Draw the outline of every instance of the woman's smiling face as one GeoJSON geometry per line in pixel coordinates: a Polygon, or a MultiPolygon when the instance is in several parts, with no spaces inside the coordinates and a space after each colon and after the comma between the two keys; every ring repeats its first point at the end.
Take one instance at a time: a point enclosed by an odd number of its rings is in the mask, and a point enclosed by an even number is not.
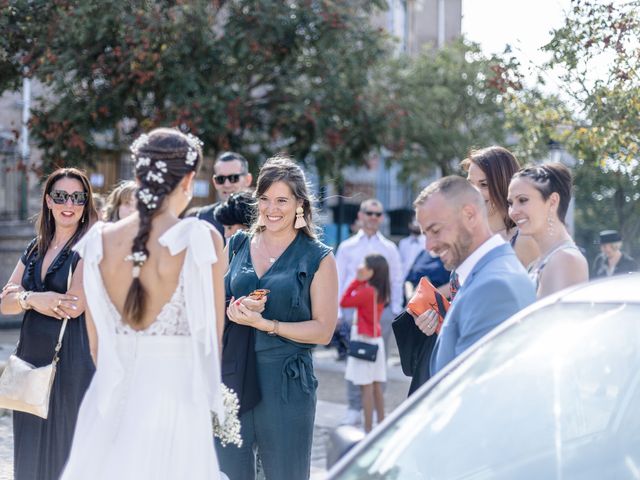
{"type": "Polygon", "coordinates": [[[296,208],[302,203],[296,199],[290,187],[285,182],[279,181],[273,183],[258,199],[258,210],[263,219],[265,227],[268,231],[281,231],[289,228],[293,230],[293,225],[295,220],[296,208]]]}
{"type": "Polygon", "coordinates": [[[52,197],[53,192],[63,192],[69,195],[77,193],[84,193],[86,203],[86,193],[81,182],[75,178],[63,177],[56,181],[53,185],[50,193],[46,198],[47,205],[50,209],[55,221],[56,226],[70,227],[78,224],[82,217],[86,204],[76,205],[71,198],[67,198],[64,203],[56,203],[52,197]]]}
{"type": "Polygon", "coordinates": [[[540,192],[531,181],[525,178],[519,177],[514,179],[510,182],[508,195],[509,211],[509,215],[516,224],[522,233],[526,235],[534,235],[544,231],[548,226],[548,219],[551,206],[551,198],[545,201],[540,192]]]}

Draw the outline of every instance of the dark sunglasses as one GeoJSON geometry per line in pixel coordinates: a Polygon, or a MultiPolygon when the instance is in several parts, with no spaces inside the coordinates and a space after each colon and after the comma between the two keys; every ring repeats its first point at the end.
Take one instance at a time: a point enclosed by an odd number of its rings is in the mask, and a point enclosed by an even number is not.
{"type": "Polygon", "coordinates": [[[374,216],[379,218],[380,217],[383,215],[383,212],[382,212],[364,211],[364,214],[368,216],[374,216]]]}
{"type": "Polygon", "coordinates": [[[59,190],[51,191],[49,195],[55,204],[66,204],[67,200],[70,198],[73,204],[77,206],[82,206],[87,203],[88,195],[86,192],[82,192],[78,191],[71,193],[65,191],[59,190]]]}
{"type": "Polygon", "coordinates": [[[213,178],[215,182],[219,185],[223,185],[227,179],[228,179],[231,184],[233,184],[237,183],[240,179],[240,177],[246,175],[246,173],[242,173],[242,174],[220,175],[214,176],[213,178]]]}

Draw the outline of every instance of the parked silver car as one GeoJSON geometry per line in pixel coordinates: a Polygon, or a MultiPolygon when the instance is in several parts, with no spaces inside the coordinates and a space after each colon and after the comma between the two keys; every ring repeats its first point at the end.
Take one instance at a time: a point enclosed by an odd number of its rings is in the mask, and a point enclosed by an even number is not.
{"type": "Polygon", "coordinates": [[[331,469],[327,478],[338,480],[373,479],[423,480],[458,479],[563,479],[640,479],[640,275],[633,274],[581,285],[540,301],[508,320],[426,384],[331,469]]]}

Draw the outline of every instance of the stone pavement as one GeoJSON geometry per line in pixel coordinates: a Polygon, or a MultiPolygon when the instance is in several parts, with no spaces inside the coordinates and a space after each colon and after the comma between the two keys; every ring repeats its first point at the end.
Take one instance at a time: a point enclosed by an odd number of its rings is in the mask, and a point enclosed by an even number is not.
{"type": "MultiPolygon", "coordinates": [[[[330,432],[339,425],[346,412],[346,388],[344,378],[345,362],[336,361],[336,350],[319,347],[314,350],[314,366],[319,385],[317,394],[318,398],[312,452],[312,465],[311,480],[320,480],[325,478],[326,470],[326,442],[330,432]]],[[[396,347],[392,344],[388,361],[388,380],[385,392],[385,410],[387,415],[400,404],[406,397],[409,385],[409,379],[402,374],[399,364],[396,347]]],[[[0,409],[0,480],[8,480],[12,479],[13,461],[13,439],[11,413],[0,409]]],[[[5,361],[14,350],[19,333],[18,329],[0,329],[0,366],[4,365],[5,361]]]]}

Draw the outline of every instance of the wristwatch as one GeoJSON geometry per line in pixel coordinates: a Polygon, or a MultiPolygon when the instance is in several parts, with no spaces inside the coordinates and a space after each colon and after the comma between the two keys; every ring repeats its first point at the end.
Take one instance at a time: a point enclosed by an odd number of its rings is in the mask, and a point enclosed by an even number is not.
{"type": "Polygon", "coordinates": [[[18,300],[20,307],[24,310],[28,310],[32,308],[28,303],[27,301],[32,292],[30,291],[22,291],[18,296],[18,300]]]}

